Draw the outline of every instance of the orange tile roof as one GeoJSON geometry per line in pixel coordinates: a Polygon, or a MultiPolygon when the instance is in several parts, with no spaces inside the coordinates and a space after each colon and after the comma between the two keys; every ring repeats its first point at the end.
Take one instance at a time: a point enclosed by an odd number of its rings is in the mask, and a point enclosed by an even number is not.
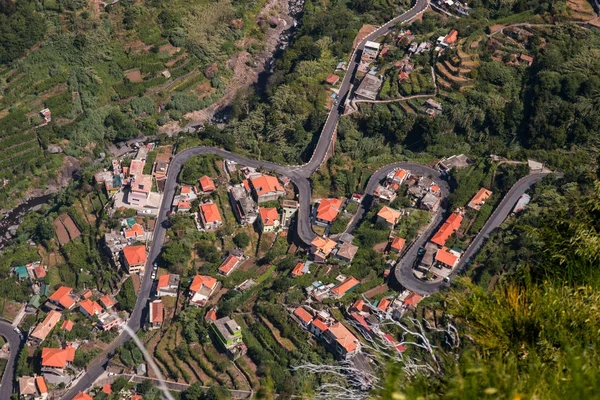
{"type": "Polygon", "coordinates": [[[221,222],[221,216],[218,208],[216,204],[212,203],[209,203],[200,205],[200,210],[203,221],[207,223],[221,222]]]}
{"type": "Polygon", "coordinates": [[[200,187],[203,192],[205,192],[214,191],[216,188],[213,180],[209,177],[205,175],[206,176],[202,176],[199,180],[200,187]]]}
{"type": "Polygon", "coordinates": [[[157,285],[157,289],[160,289],[164,287],[168,287],[170,276],[170,274],[165,274],[167,275],[162,275],[159,279],[157,285]]]}
{"type": "Polygon", "coordinates": [[[65,320],[60,328],[68,332],[70,332],[72,329],[74,325],[73,321],[67,320],[65,320]]]}
{"type": "Polygon", "coordinates": [[[144,235],[144,230],[143,228],[140,224],[136,223],[131,226],[131,228],[124,231],[125,238],[133,238],[144,235]]]}
{"type": "Polygon", "coordinates": [[[190,185],[183,185],[181,188],[181,194],[187,194],[191,193],[194,186],[190,185]]]}
{"type": "Polygon", "coordinates": [[[303,275],[302,271],[304,266],[304,264],[300,262],[296,264],[296,265],[292,271],[291,274],[293,277],[298,277],[303,275]]]}
{"type": "Polygon", "coordinates": [[[242,181],[242,183],[246,191],[249,192],[250,190],[250,188],[249,181],[246,179],[242,181]]]}
{"type": "Polygon", "coordinates": [[[435,193],[440,193],[441,189],[438,185],[432,185],[430,188],[431,191],[435,193]]]}
{"type": "Polygon", "coordinates": [[[216,279],[210,276],[198,275],[196,275],[193,280],[190,286],[189,290],[192,292],[196,292],[200,290],[203,285],[210,288],[211,289],[213,289],[217,283],[216,279]]]}
{"type": "Polygon", "coordinates": [[[130,400],[143,400],[143,397],[141,395],[137,395],[137,394],[133,396],[132,396],[130,400]]]}
{"type": "Polygon", "coordinates": [[[409,74],[407,72],[403,71],[398,75],[398,79],[401,80],[405,80],[409,79],[409,74]]]}
{"type": "Polygon", "coordinates": [[[266,175],[263,175],[252,178],[250,178],[250,182],[256,193],[259,196],[263,194],[280,191],[284,191],[284,189],[277,178],[273,176],[266,175]]]}
{"type": "Polygon", "coordinates": [[[480,206],[484,204],[487,199],[492,195],[491,191],[484,188],[480,188],[479,190],[470,201],[468,204],[469,207],[474,208],[480,207],[480,206]]]}
{"type": "Polygon", "coordinates": [[[261,221],[264,226],[271,226],[275,225],[275,221],[279,221],[279,215],[276,208],[266,208],[260,207],[259,210],[261,221]]]}
{"type": "Polygon", "coordinates": [[[316,248],[316,249],[322,252],[326,255],[328,255],[334,249],[337,244],[338,243],[328,238],[322,238],[318,236],[310,243],[316,248]]]}
{"type": "Polygon", "coordinates": [[[225,275],[229,275],[233,270],[235,268],[238,266],[241,260],[240,258],[231,254],[223,261],[223,263],[219,266],[218,271],[225,275]]]}
{"type": "Polygon", "coordinates": [[[109,308],[115,305],[116,303],[116,301],[108,295],[102,296],[99,300],[105,308],[109,308]]]}
{"type": "Polygon", "coordinates": [[[83,392],[82,392],[78,394],[71,400],[93,400],[93,398],[87,394],[83,392]]]}
{"type": "Polygon", "coordinates": [[[415,306],[421,301],[423,297],[420,295],[414,292],[413,291],[404,301],[404,305],[409,306],[415,306]]]}
{"type": "Polygon", "coordinates": [[[205,318],[207,320],[213,321],[213,322],[217,320],[217,315],[215,310],[213,308],[206,313],[205,318]]]}
{"type": "Polygon", "coordinates": [[[112,391],[111,384],[107,383],[108,384],[103,385],[102,392],[108,395],[112,394],[112,391]]]}
{"type": "Polygon", "coordinates": [[[142,244],[137,246],[128,246],[123,249],[123,255],[129,266],[145,264],[147,260],[146,252],[146,248],[142,244]]]}
{"type": "Polygon", "coordinates": [[[72,291],[72,288],[64,286],[62,286],[52,294],[49,298],[50,300],[58,303],[65,308],[70,308],[76,303],[70,295],[72,291]]]}
{"type": "Polygon", "coordinates": [[[351,276],[347,279],[342,283],[331,289],[331,292],[335,295],[339,297],[343,296],[344,294],[361,283],[355,278],[351,276]]]}
{"type": "Polygon", "coordinates": [[[102,312],[102,308],[97,302],[89,300],[90,299],[86,299],[79,302],[79,306],[85,310],[88,314],[93,316],[102,312]]]}
{"type": "Polygon", "coordinates": [[[388,223],[392,225],[395,225],[401,217],[401,213],[398,211],[389,207],[385,206],[378,212],[377,216],[383,219],[388,223]]]}
{"type": "Polygon", "coordinates": [[[152,315],[152,320],[149,322],[154,323],[158,323],[158,322],[162,323],[164,320],[164,309],[162,301],[153,301],[150,305],[152,309],[151,311],[152,315]]]}
{"type": "Polygon", "coordinates": [[[394,238],[389,246],[393,249],[400,251],[404,248],[406,241],[404,238],[398,237],[394,237],[394,238]]]}
{"type": "Polygon", "coordinates": [[[145,167],[145,162],[141,160],[137,160],[135,159],[133,160],[132,160],[129,167],[130,175],[134,176],[136,175],[140,175],[143,173],[144,165],[145,167]]]}
{"type": "Polygon", "coordinates": [[[47,336],[58,323],[62,315],[61,313],[57,311],[51,310],[43,321],[40,324],[39,323],[31,334],[31,336],[41,341],[45,340],[47,336]]]}
{"type": "Polygon", "coordinates": [[[34,276],[35,274],[36,279],[40,279],[46,276],[47,273],[45,268],[41,265],[38,266],[33,268],[34,276]]]}
{"type": "Polygon", "coordinates": [[[457,213],[452,213],[443,224],[441,227],[432,238],[430,241],[440,246],[444,246],[446,242],[453,232],[457,230],[460,226],[463,218],[461,214],[457,213]]]}
{"type": "Polygon", "coordinates": [[[38,390],[41,394],[44,394],[48,392],[48,390],[44,377],[40,376],[39,376],[35,378],[35,379],[38,390]]]}
{"type": "Polygon", "coordinates": [[[355,302],[351,307],[351,309],[355,309],[359,311],[363,311],[364,305],[365,305],[363,300],[361,299],[359,299],[355,301],[355,302]]]}
{"type": "Polygon", "coordinates": [[[187,201],[179,201],[177,204],[178,211],[179,210],[187,210],[191,209],[191,202],[187,201]]]}
{"type": "Polygon", "coordinates": [[[381,300],[378,305],[377,308],[382,311],[385,312],[391,303],[392,302],[388,299],[385,299],[385,298],[381,300]]]}
{"type": "Polygon", "coordinates": [[[67,362],[73,362],[75,355],[75,348],[69,346],[63,349],[59,348],[42,348],[42,367],[66,368],[67,362]]]}
{"type": "Polygon", "coordinates": [[[444,42],[448,44],[452,44],[456,42],[458,35],[458,31],[454,29],[444,38],[444,42]]]}
{"type": "Polygon", "coordinates": [[[88,299],[92,297],[93,293],[92,290],[89,289],[87,290],[81,294],[81,297],[85,298],[83,299],[88,299]]]}
{"type": "Polygon", "coordinates": [[[358,340],[341,322],[337,322],[330,326],[328,330],[334,336],[336,340],[347,352],[351,352],[357,349],[358,345],[358,340]]]}
{"type": "Polygon", "coordinates": [[[339,81],[339,77],[337,75],[333,74],[330,74],[326,77],[325,82],[329,84],[334,85],[339,81]]]}
{"type": "Polygon", "coordinates": [[[340,211],[342,203],[342,199],[333,198],[328,199],[322,199],[317,209],[317,213],[316,217],[317,219],[329,222],[333,222],[338,215],[340,211]]]}
{"type": "Polygon", "coordinates": [[[460,257],[450,252],[448,248],[444,247],[442,247],[442,249],[437,252],[435,259],[440,262],[452,268],[455,266],[459,258],[460,257]]]}
{"type": "Polygon", "coordinates": [[[328,330],[329,326],[323,321],[320,319],[316,318],[310,323],[313,325],[321,331],[324,332],[328,330]]]}
{"type": "Polygon", "coordinates": [[[302,307],[299,307],[294,310],[294,315],[296,315],[303,323],[307,325],[311,322],[313,318],[311,314],[308,312],[302,307]]]}

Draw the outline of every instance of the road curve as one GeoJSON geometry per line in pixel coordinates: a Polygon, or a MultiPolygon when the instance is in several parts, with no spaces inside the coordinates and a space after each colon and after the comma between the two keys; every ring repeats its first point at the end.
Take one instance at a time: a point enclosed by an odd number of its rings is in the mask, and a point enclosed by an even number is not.
{"type": "MultiPolygon", "coordinates": [[[[299,238],[306,243],[310,243],[315,236],[310,223],[310,207],[311,187],[308,178],[323,164],[333,139],[333,135],[343,108],[343,102],[351,91],[358,65],[360,53],[364,48],[366,41],[375,39],[390,32],[397,22],[408,21],[423,12],[428,6],[428,0],[416,0],[415,4],[410,10],[386,23],[361,41],[353,53],[339,91],[340,106],[332,108],[325,123],[312,156],[308,163],[301,166],[283,166],[271,162],[254,160],[221,149],[206,147],[199,147],[187,149],[179,153],[173,158],[168,171],[163,200],[158,215],[152,243],[149,252],[146,268],[149,271],[160,253],[165,239],[167,216],[177,185],[177,178],[186,160],[196,155],[215,154],[252,167],[259,167],[289,177],[298,189],[300,207],[297,219],[297,229],[299,238]]],[[[70,400],[78,393],[88,389],[103,372],[109,359],[114,353],[117,347],[125,343],[128,339],[127,333],[123,332],[93,361],[89,364],[85,373],[61,399],[70,400]]],[[[152,286],[151,273],[144,276],[136,304],[127,324],[132,330],[137,331],[142,327],[146,318],[145,308],[149,299],[152,286]]]]}
{"type": "Polygon", "coordinates": [[[4,337],[9,344],[10,348],[9,360],[8,360],[0,385],[0,399],[10,399],[13,392],[13,385],[15,381],[15,373],[16,361],[22,342],[20,335],[14,331],[14,327],[6,321],[0,320],[0,335],[4,337]]]}

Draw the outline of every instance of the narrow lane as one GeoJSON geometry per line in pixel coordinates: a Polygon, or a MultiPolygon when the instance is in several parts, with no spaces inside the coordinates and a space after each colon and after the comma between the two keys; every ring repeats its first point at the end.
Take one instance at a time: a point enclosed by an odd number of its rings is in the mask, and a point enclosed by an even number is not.
{"type": "Polygon", "coordinates": [[[9,323],[1,319],[0,324],[0,335],[9,343],[10,349],[9,359],[2,377],[0,385],[0,399],[10,399],[13,392],[13,384],[16,389],[15,378],[16,358],[22,345],[22,341],[20,335],[14,331],[14,327],[9,323]]]}

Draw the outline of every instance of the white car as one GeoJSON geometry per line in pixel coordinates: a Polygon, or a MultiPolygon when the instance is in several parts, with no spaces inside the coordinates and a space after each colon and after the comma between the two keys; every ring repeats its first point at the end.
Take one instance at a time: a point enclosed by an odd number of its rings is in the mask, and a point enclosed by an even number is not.
{"type": "Polygon", "coordinates": [[[153,280],[156,279],[156,272],[153,272],[151,276],[151,277],[153,280]]]}

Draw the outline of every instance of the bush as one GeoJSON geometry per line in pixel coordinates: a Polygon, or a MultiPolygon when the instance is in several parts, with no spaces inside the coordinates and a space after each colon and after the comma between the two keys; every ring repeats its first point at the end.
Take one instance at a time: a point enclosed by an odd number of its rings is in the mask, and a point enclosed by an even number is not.
{"type": "Polygon", "coordinates": [[[236,246],[242,249],[244,249],[250,245],[251,239],[249,235],[245,232],[241,232],[234,236],[233,241],[236,246]]]}

